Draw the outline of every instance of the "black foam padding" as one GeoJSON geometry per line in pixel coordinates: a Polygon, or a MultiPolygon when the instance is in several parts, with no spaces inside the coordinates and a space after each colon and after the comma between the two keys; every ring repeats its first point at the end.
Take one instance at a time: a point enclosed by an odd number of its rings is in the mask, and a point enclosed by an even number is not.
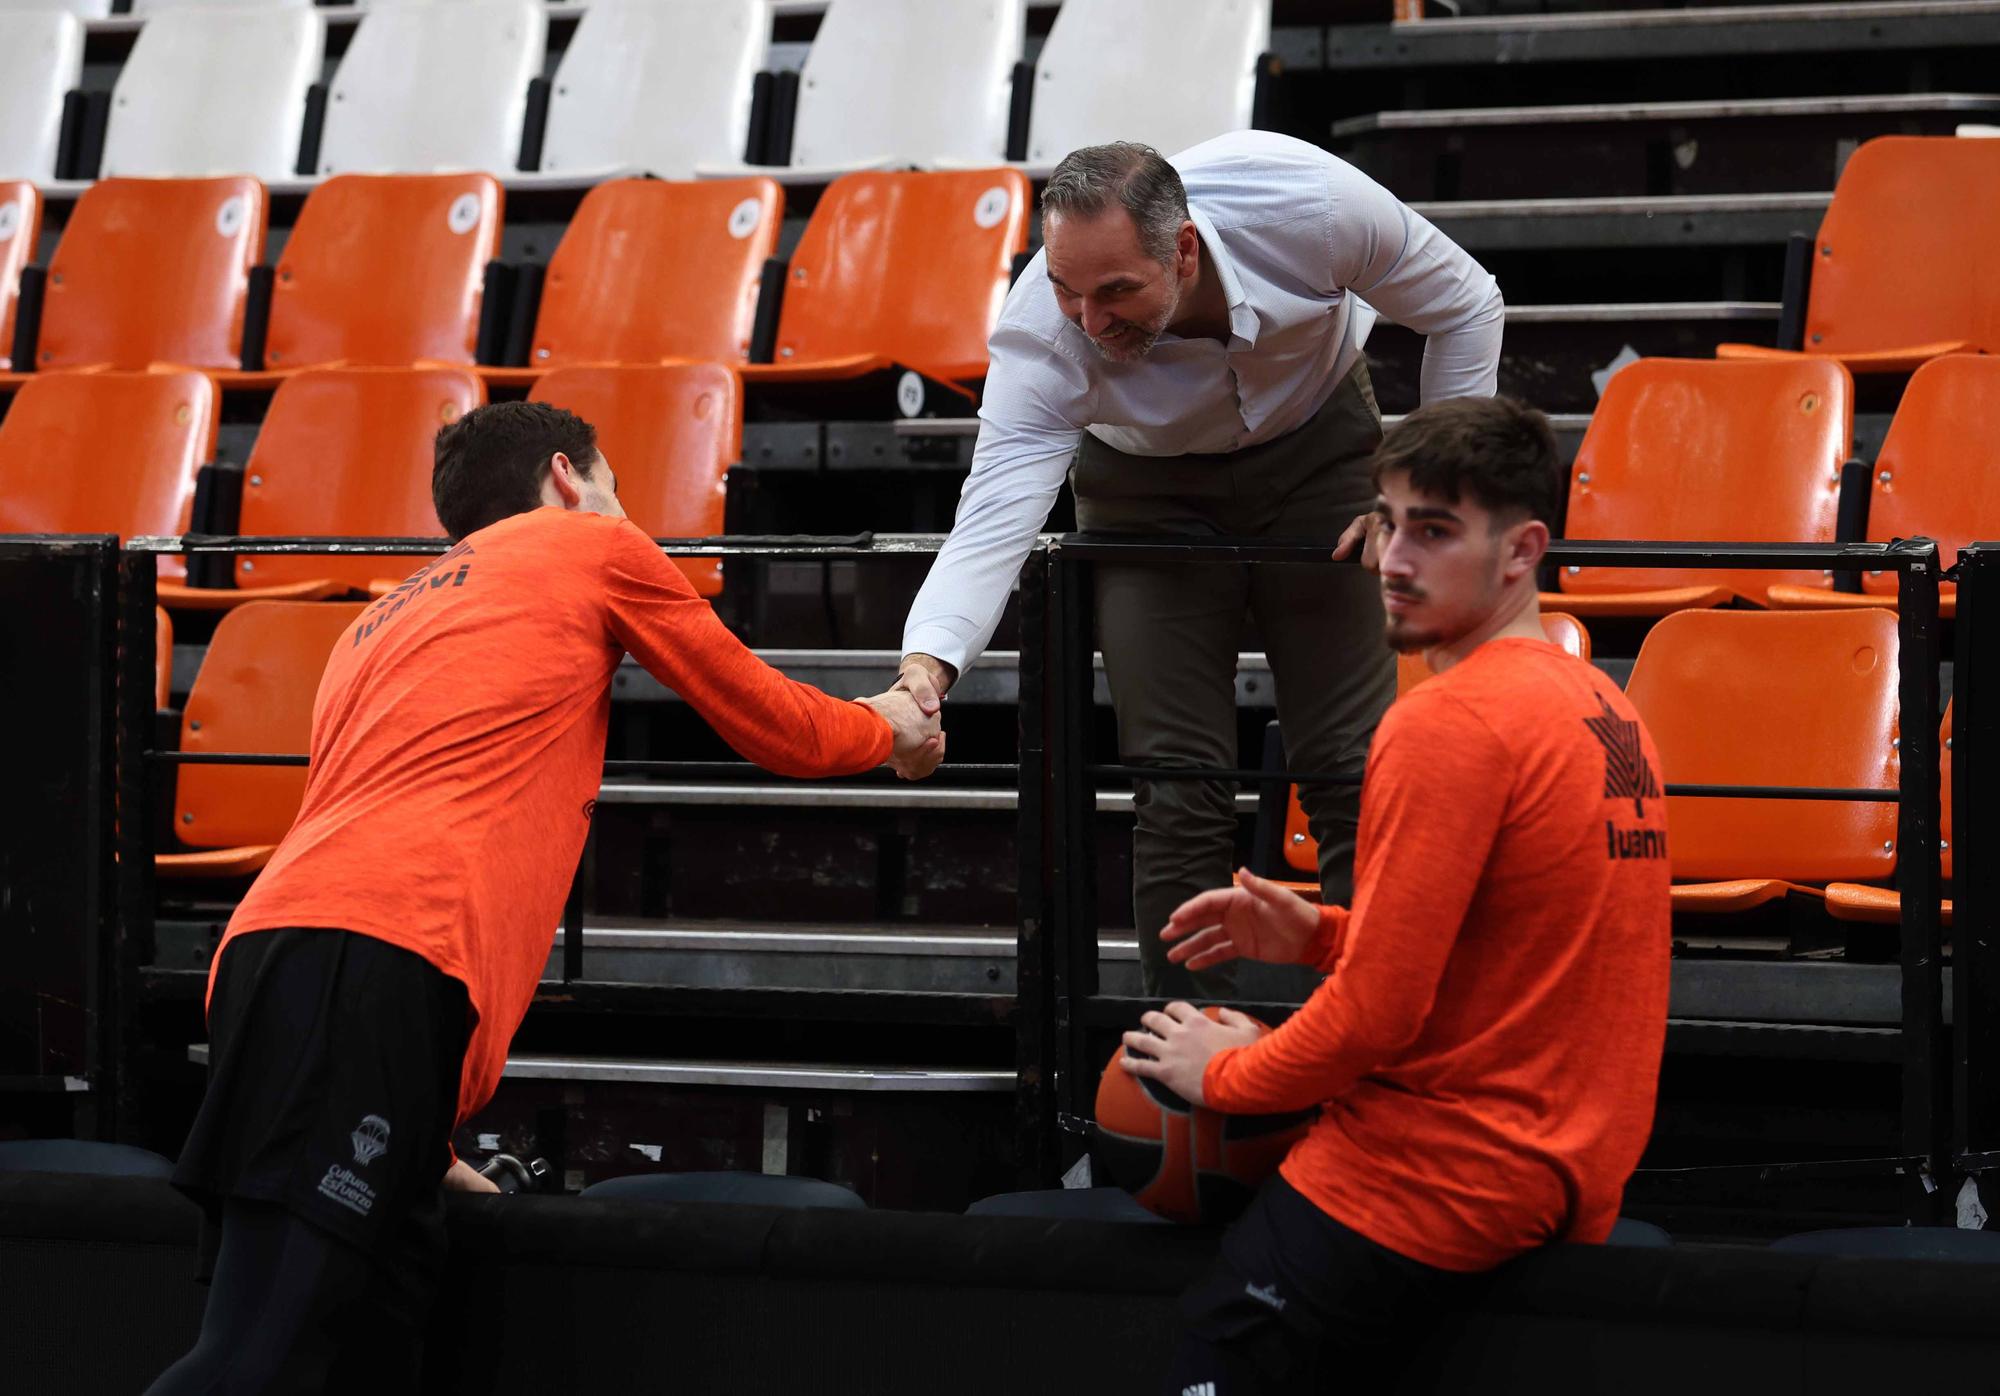
{"type": "Polygon", "coordinates": [[[1007,138],[1005,157],[1010,162],[1026,161],[1033,93],[1036,72],[1034,64],[1022,60],[1013,66],[1007,138]]]}
{"type": "Polygon", "coordinates": [[[275,269],[265,264],[251,267],[248,273],[240,353],[240,366],[247,371],[263,370],[275,279],[275,269]]]}
{"type": "Polygon", "coordinates": [[[765,261],[760,273],[759,291],[750,342],[748,357],[750,363],[771,363],[775,357],[777,331],[789,269],[788,260],[771,258],[765,261]]]}
{"type": "Polygon", "coordinates": [[[294,171],[302,177],[316,176],[330,88],[327,83],[322,82],[310,85],[306,94],[299,152],[294,171]]]}
{"type": "Polygon", "coordinates": [[[532,173],[539,170],[546,130],[548,111],[552,90],[551,80],[545,77],[536,77],[530,81],[517,166],[520,171],[532,173]]]}

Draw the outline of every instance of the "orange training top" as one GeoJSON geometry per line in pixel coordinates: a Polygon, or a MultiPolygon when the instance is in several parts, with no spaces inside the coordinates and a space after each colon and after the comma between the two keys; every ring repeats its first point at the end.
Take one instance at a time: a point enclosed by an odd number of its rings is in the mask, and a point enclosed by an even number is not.
{"type": "Polygon", "coordinates": [[[341,928],[407,948],[465,984],[475,1019],[460,1086],[460,1123],[491,1099],[510,1043],[545,968],[601,786],[613,674],[626,651],[689,703],[738,753],[781,774],[815,776],[866,771],[889,757],[893,734],[878,713],[785,678],[746,650],[649,539],[629,521],[544,507],[478,530],[363,613],[334,647],[315,701],[308,782],[297,821],[238,908],[224,938],[281,927],[341,928]]]}
{"type": "Polygon", "coordinates": [[[1204,1074],[1204,1098],[1215,1109],[1250,1113],[1322,1106],[1318,1119],[1281,1166],[1284,1178],[1335,1220],[1406,1257],[1446,1270],[1479,1271],[1548,1241],[1604,1241],[1650,1131],[1665,1030],[1670,965],[1669,878],[1658,754],[1629,702],[1602,672],[1542,641],[1512,637],[1490,642],[1390,707],[1375,736],[1363,786],[1353,910],[1326,908],[1314,959],[1331,974],[1292,1018],[1254,1045],[1217,1053],[1204,1074]]]}

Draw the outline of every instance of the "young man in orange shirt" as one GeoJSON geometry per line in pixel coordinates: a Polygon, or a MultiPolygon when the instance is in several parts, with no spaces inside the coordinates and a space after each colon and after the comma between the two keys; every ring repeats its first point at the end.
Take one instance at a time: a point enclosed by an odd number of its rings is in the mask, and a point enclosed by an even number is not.
{"type": "Polygon", "coordinates": [[[944,752],[938,726],[903,692],[847,703],[785,678],[748,652],[618,504],[615,477],[586,421],[539,403],[481,406],[438,433],[433,484],[435,509],[455,547],[363,612],[334,648],[316,698],[307,789],[295,824],[235,912],[210,972],[210,1086],[174,1177],[221,1225],[211,1291],[198,1344],[155,1383],[152,1393],[367,1391],[372,1396],[414,1388],[423,1320],[444,1261],[439,1186],[495,1190],[449,1149],[451,1131],[488,1101],[544,968],[597,801],[615,670],[627,652],[690,704],[738,752],[773,771],[802,777],[853,774],[888,762],[906,778],[929,774],[944,752]]]}
{"type": "Polygon", "coordinates": [[[1268,1035],[1228,1008],[1216,1023],[1183,1002],[1143,1015],[1141,1030],[1125,1034],[1126,1068],[1213,1110],[1265,1113],[1319,1107],[1318,1119],[1225,1239],[1217,1269],[1183,1298],[1184,1342],[1165,1389],[1176,1396],[1239,1396],[1392,1380],[1437,1312],[1470,1277],[1543,1243],[1605,1241],[1650,1130],[1665,1028],[1670,950],[1668,871],[1658,756],[1636,713],[1607,676],[1544,640],[1535,586],[1562,477],[1547,419],[1511,400],[1461,398],[1424,407],[1387,434],[1375,457],[1378,509],[1347,531],[1336,557],[1360,545],[1379,574],[1391,646],[1424,655],[1438,675],[1392,705],[1374,737],[1363,787],[1353,906],[1317,908],[1254,877],[1185,902],[1164,932],[1174,960],[1195,969],[1241,957],[1317,966],[1328,976],[1297,1014],[1268,1035]]]}

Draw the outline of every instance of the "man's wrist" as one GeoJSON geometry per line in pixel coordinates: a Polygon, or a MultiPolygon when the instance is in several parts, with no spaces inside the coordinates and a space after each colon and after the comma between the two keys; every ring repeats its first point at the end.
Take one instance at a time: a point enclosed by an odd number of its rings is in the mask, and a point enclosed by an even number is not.
{"type": "Polygon", "coordinates": [[[914,665],[922,669],[941,695],[955,683],[958,673],[954,666],[934,656],[921,652],[912,652],[903,656],[900,667],[906,669],[914,665]]]}

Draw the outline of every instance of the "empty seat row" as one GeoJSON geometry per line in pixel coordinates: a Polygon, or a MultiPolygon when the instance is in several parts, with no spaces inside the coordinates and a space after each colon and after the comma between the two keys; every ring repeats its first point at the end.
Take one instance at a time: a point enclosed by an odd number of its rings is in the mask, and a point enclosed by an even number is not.
{"type": "MultiPolygon", "coordinates": [[[[767,264],[777,245],[783,191],[768,179],[691,183],[615,180],[589,192],[551,259],[521,369],[487,376],[516,383],[568,364],[696,359],[734,362],[758,379],[849,378],[897,364],[952,384],[984,376],[987,338],[1026,238],[1031,189],[1016,170],[862,173],[842,177],[821,198],[782,279],[770,278],[770,294],[781,296],[768,365],[746,365],[767,264]]],[[[80,197],[47,268],[32,368],[187,366],[218,374],[225,385],[264,384],[309,365],[473,364],[479,344],[489,266],[499,252],[504,194],[491,175],[341,176],[314,189],[271,276],[266,320],[253,318],[251,288],[265,237],[264,186],[250,178],[100,181],[80,197]]],[[[30,184],[0,186],[0,354],[19,339],[10,328],[39,223],[39,198],[30,184]]]]}
{"type": "MultiPolygon", "coordinates": [[[[249,174],[267,180],[358,171],[514,170],[525,155],[541,173],[571,175],[639,170],[677,179],[748,159],[759,75],[768,61],[771,16],[765,0],[594,0],[583,12],[546,95],[546,127],[535,131],[529,92],[543,71],[549,12],[540,0],[373,6],[363,15],[325,93],[323,122],[315,134],[308,103],[325,63],[325,19],[311,5],[154,6],[112,91],[100,167],[104,175],[249,174]]],[[[792,164],[823,169],[997,163],[1007,158],[1016,117],[1025,33],[1025,0],[831,0],[797,81],[792,164]]],[[[1250,124],[1259,58],[1270,42],[1268,0],[1066,0],[1033,70],[1026,158],[1047,165],[1076,145],[1131,136],[1174,150],[1250,124]]],[[[62,104],[81,79],[82,25],[62,9],[0,10],[1,177],[47,179],[57,175],[62,104]]]]}
{"type": "MultiPolygon", "coordinates": [[[[1611,378],[1571,468],[1564,536],[1584,540],[1639,539],[1671,541],[1836,542],[1843,483],[1852,446],[1853,383],[1845,367],[1829,357],[1800,357],[1751,361],[1639,360],[1611,378]]],[[[1975,539],[2000,536],[2000,358],[1956,353],[1928,361],[1912,376],[1866,484],[1866,526],[1852,542],[1933,537],[1947,558],[1975,539]]],[[[1733,604],[1804,608],[1896,605],[1897,574],[1887,571],[1862,575],[1858,591],[1840,590],[1831,573],[1808,569],[1665,569],[1564,565],[1543,605],[1585,616],[1641,616],[1733,604]]],[[[1946,583],[1939,602],[1946,616],[1955,608],[1955,589],[1946,583]]]]}
{"type": "MultiPolygon", "coordinates": [[[[486,399],[480,379],[461,367],[411,369],[314,369],[290,378],[278,390],[240,478],[241,503],[235,517],[204,521],[214,530],[261,536],[441,537],[431,500],[432,441],[439,428],[486,399]]],[[[21,388],[0,426],[0,532],[172,535],[189,531],[201,467],[214,458],[218,414],[212,381],[197,372],[106,372],[39,375],[21,388]]],[[[740,452],[741,412],[736,376],[720,364],[578,367],[550,374],[536,387],[535,398],[574,410],[596,425],[628,515],[655,537],[708,537],[722,532],[725,476],[740,452]]],[[[331,597],[392,584],[423,563],[415,557],[245,556],[232,561],[231,587],[190,587],[181,557],[160,558],[161,596],[178,609],[222,609],[250,599],[331,597]]],[[[689,559],[680,564],[698,590],[712,596],[722,588],[719,562],[689,559]]]]}
{"type": "MultiPolygon", "coordinates": [[[[1900,773],[1896,618],[1876,608],[1836,613],[1679,612],[1651,628],[1625,688],[1659,749],[1664,784],[1894,790],[1900,773]]],[[[1888,884],[1898,869],[1898,805],[1893,802],[1668,796],[1669,846],[1676,912],[1715,913],[1747,910],[1794,894],[1824,900],[1829,914],[1845,920],[1894,922],[1901,902],[1888,884]]],[[[1296,873],[1317,877],[1317,852],[1294,790],[1285,827],[1281,861],[1296,873]]],[[[1952,715],[1948,707],[1941,727],[1941,864],[1948,881],[1953,867],[1950,757],[1952,715]]],[[[1590,641],[1572,617],[1543,614],[1550,640],[1587,659],[1590,641]]],[[[1420,661],[1399,672],[1399,692],[1429,678],[1420,661]]],[[[1316,884],[1288,884],[1316,897],[1316,884]]]]}

